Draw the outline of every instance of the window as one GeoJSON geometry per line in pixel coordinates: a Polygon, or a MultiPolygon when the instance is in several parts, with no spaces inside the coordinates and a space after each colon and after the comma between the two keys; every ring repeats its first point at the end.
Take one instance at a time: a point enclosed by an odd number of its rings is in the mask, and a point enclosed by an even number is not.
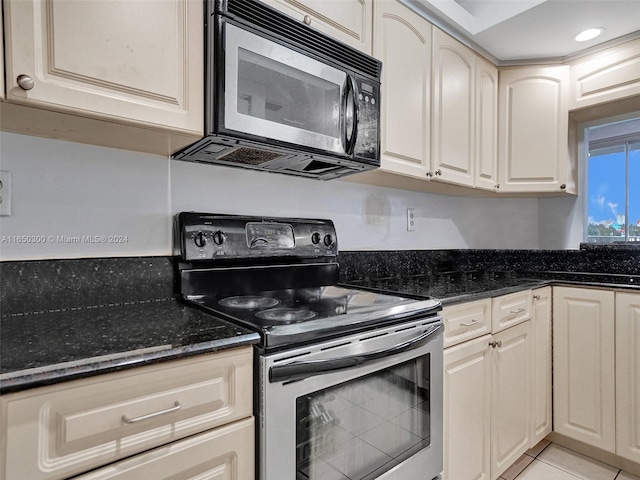
{"type": "Polygon", "coordinates": [[[594,243],[640,242],[640,118],[628,121],[588,128],[588,132],[587,191],[588,200],[586,226],[586,242],[594,243]]]}

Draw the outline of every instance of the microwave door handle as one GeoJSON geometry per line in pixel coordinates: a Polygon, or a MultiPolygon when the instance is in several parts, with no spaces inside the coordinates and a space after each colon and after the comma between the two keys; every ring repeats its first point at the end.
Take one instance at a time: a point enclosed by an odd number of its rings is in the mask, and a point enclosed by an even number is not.
{"type": "Polygon", "coordinates": [[[387,349],[375,351],[367,354],[313,361],[301,362],[295,362],[285,365],[271,367],[269,371],[269,381],[272,383],[297,380],[361,366],[372,361],[409,351],[419,347],[431,341],[432,337],[443,331],[444,327],[441,323],[440,325],[431,327],[424,333],[406,342],[387,349]]]}
{"type": "Polygon", "coordinates": [[[349,155],[353,154],[356,142],[357,134],[357,128],[359,113],[359,107],[357,85],[352,75],[347,75],[344,102],[345,115],[343,139],[343,144],[345,148],[345,153],[349,155]]]}

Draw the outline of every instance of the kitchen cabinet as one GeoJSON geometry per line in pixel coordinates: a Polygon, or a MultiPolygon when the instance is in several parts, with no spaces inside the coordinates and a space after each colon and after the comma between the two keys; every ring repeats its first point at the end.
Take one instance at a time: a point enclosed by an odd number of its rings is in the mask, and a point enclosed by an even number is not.
{"type": "Polygon", "coordinates": [[[640,294],[616,292],[616,322],[615,327],[616,339],[616,454],[624,458],[640,464],[640,294]]]}
{"type": "Polygon", "coordinates": [[[433,120],[432,124],[433,148],[430,177],[435,180],[471,187],[483,188],[493,190],[496,185],[497,145],[497,99],[498,77],[497,68],[481,58],[471,50],[438,29],[433,28],[433,120]]]}
{"type": "Polygon", "coordinates": [[[265,0],[265,3],[279,10],[332,37],[368,54],[372,53],[373,0],[348,0],[340,2],[339,9],[335,3],[324,0],[265,0]]]}
{"type": "Polygon", "coordinates": [[[622,99],[640,94],[640,38],[618,46],[581,58],[570,63],[570,92],[569,109],[573,110],[622,99]]]}
{"type": "Polygon", "coordinates": [[[569,163],[568,140],[568,103],[569,65],[559,66],[514,67],[501,69],[499,80],[499,137],[498,154],[499,192],[567,192],[569,163]]]}
{"type": "Polygon", "coordinates": [[[615,452],[615,344],[614,291],[566,287],[553,287],[553,353],[554,391],[554,432],[612,453],[615,452]]]}
{"type": "Polygon", "coordinates": [[[532,403],[531,412],[531,444],[535,445],[545,438],[552,430],[552,295],[551,286],[533,290],[532,294],[533,304],[531,320],[531,336],[532,350],[531,383],[532,387],[531,398],[532,403]]]}
{"type": "Polygon", "coordinates": [[[531,290],[524,290],[522,291],[497,297],[492,300],[492,332],[496,333],[523,322],[531,318],[532,293],[531,290]]]}
{"type": "Polygon", "coordinates": [[[381,170],[426,180],[430,167],[430,124],[431,32],[431,25],[424,19],[395,0],[376,1],[375,8],[375,32],[374,55],[383,62],[382,78],[381,131],[381,170]]]}
{"type": "MultiPolygon", "coordinates": [[[[530,304],[526,306],[527,317],[517,314],[518,321],[491,333],[492,315],[499,314],[519,299],[531,301],[531,290],[495,298],[444,307],[445,335],[444,366],[444,480],[457,480],[496,479],[533,445],[533,406],[532,395],[537,370],[533,368],[534,347],[550,351],[550,345],[534,345],[530,304]],[[465,337],[464,329],[469,329],[465,337]]],[[[545,377],[550,379],[550,370],[545,377]]]]}
{"type": "Polygon", "coordinates": [[[444,480],[488,480],[491,474],[490,453],[491,441],[491,387],[492,349],[488,346],[492,335],[485,335],[444,350],[444,480]]]}
{"type": "Polygon", "coordinates": [[[492,336],[493,356],[491,410],[491,465],[492,479],[496,479],[532,446],[530,434],[531,410],[530,400],[531,384],[531,345],[530,320],[502,331],[492,336]]]}
{"type": "MultiPolygon", "coordinates": [[[[164,152],[189,143],[202,136],[204,123],[203,77],[203,6],[199,0],[141,1],[136,2],[103,0],[88,2],[21,0],[8,0],[4,2],[6,67],[6,98],[9,103],[3,106],[3,129],[33,134],[126,148],[132,144],[156,141],[159,145],[149,147],[153,153],[164,152]],[[137,132],[159,131],[165,136],[157,137],[137,132]],[[114,125],[131,126],[129,130],[117,130],[114,125]],[[52,117],[51,112],[59,113],[60,117],[52,117]]],[[[147,148],[143,144],[135,150],[147,148]]]]}
{"type": "MultiPolygon", "coordinates": [[[[247,420],[252,424],[252,351],[250,347],[231,350],[127,370],[0,396],[0,416],[3,442],[0,446],[0,480],[23,478],[37,480],[65,478],[83,473],[153,448],[150,453],[104,470],[109,475],[126,471],[145,472],[149,462],[159,466],[176,462],[172,467],[191,472],[196,465],[205,464],[200,448],[211,449],[211,456],[238,448],[237,457],[247,464],[242,471],[253,472],[253,434],[247,433],[250,428],[246,422],[235,425],[244,433],[237,433],[235,426],[223,431],[218,428],[247,420]],[[193,442],[173,443],[195,435],[193,442]],[[193,464],[188,464],[189,452],[193,455],[193,464]],[[212,434],[198,438],[204,431],[212,434]],[[229,444],[226,436],[229,431],[229,444]]],[[[219,468],[229,471],[236,469],[224,466],[219,468]]],[[[151,474],[144,478],[157,477],[151,474]]]]}

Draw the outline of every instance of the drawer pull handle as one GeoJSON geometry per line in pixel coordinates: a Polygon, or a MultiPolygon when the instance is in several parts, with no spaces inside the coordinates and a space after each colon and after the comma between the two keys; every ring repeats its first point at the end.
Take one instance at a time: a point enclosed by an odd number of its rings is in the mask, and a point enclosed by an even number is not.
{"type": "Polygon", "coordinates": [[[540,300],[541,296],[539,294],[535,294],[534,296],[533,294],[533,299],[538,300],[540,300]]]}
{"type": "Polygon", "coordinates": [[[122,421],[127,424],[131,424],[146,420],[152,418],[170,413],[179,411],[182,407],[182,406],[177,400],[174,404],[174,406],[167,409],[138,417],[130,418],[125,415],[122,416],[122,421]]]}
{"type": "Polygon", "coordinates": [[[502,345],[502,341],[500,340],[496,341],[489,342],[489,346],[493,347],[491,348],[496,348],[496,347],[500,348],[502,345]]]}
{"type": "Polygon", "coordinates": [[[511,310],[510,313],[515,315],[516,314],[521,313],[526,310],[524,309],[526,308],[519,308],[515,310],[511,310]]]}
{"type": "Polygon", "coordinates": [[[475,319],[468,323],[462,323],[459,325],[464,326],[472,326],[477,324],[480,323],[477,319],[475,319]]]}

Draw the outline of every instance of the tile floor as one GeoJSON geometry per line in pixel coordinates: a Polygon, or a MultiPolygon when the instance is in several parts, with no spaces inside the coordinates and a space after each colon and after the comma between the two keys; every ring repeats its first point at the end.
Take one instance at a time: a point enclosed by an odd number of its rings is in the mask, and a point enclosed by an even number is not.
{"type": "Polygon", "coordinates": [[[499,478],[503,480],[640,480],[640,477],[624,472],[615,467],[608,465],[547,441],[542,441],[524,455],[509,469],[499,478]]]}

